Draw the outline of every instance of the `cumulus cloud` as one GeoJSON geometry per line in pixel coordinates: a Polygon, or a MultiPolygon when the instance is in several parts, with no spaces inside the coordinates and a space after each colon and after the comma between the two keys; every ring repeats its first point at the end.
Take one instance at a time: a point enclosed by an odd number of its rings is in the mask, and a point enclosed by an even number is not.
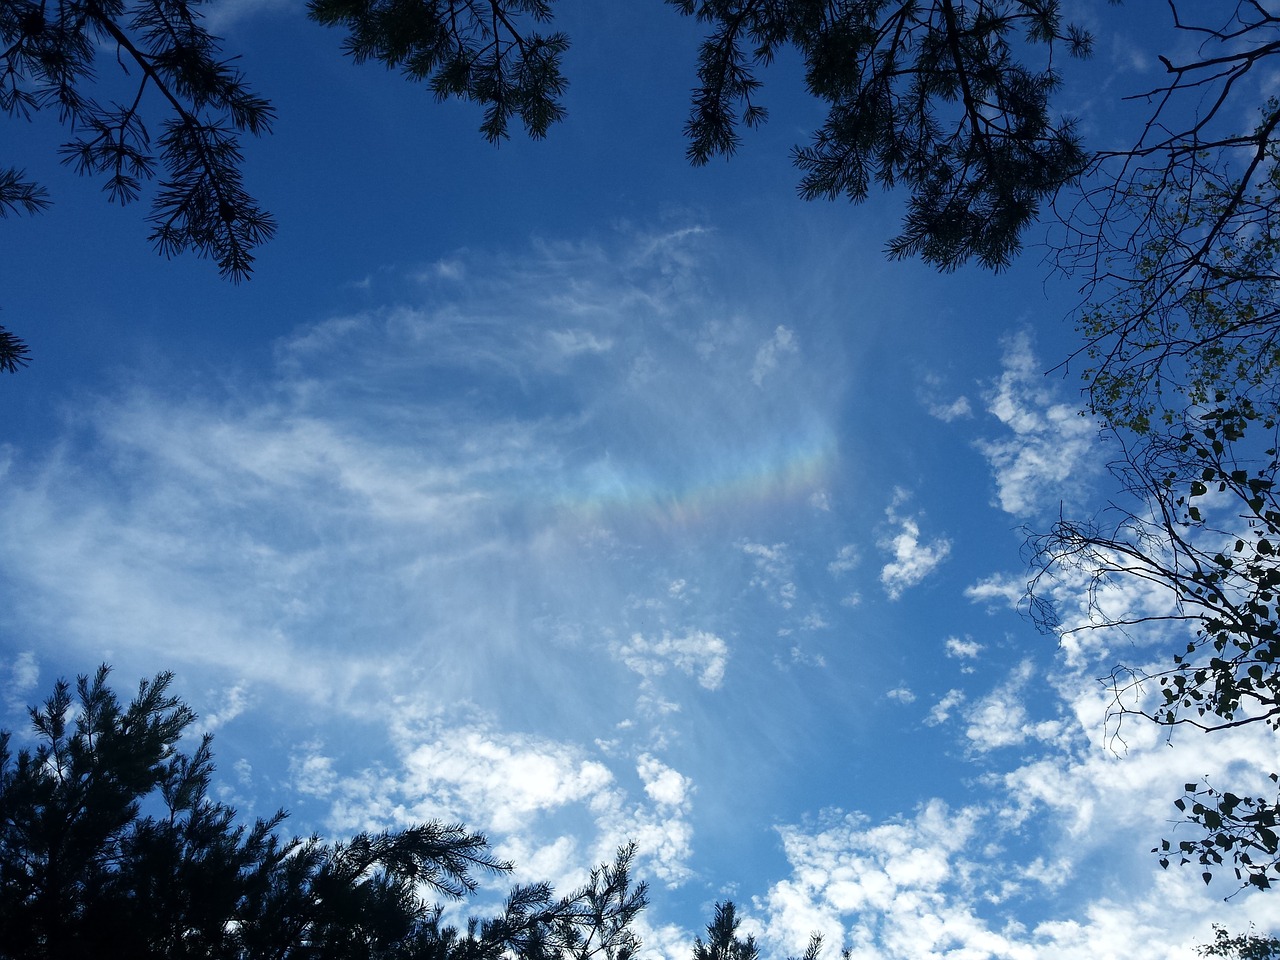
{"type": "Polygon", "coordinates": [[[829,629],[831,625],[823,615],[816,611],[812,611],[803,617],[800,623],[801,628],[808,631],[829,629]]]}
{"type": "Polygon", "coordinates": [[[997,418],[1013,435],[979,442],[978,447],[991,464],[997,488],[997,502],[1002,510],[1019,517],[1029,517],[1039,509],[1080,495],[1082,478],[1097,471],[1093,454],[1097,429],[1092,420],[1080,415],[1078,404],[1059,399],[1038,366],[1028,333],[1020,333],[1005,340],[1004,371],[986,398],[988,412],[997,418]]]}
{"type": "Polygon", "coordinates": [[[434,819],[464,823],[489,835],[498,854],[516,861],[518,880],[549,880],[562,889],[580,884],[591,864],[611,860],[615,848],[633,839],[638,843],[644,874],[674,885],[689,879],[693,830],[689,819],[694,783],[653,753],[641,753],[634,762],[642,790],[639,795],[628,793],[608,765],[607,758],[566,741],[500,728],[491,717],[452,715],[409,702],[397,706],[392,720],[396,756],[361,769],[315,743],[303,745],[289,764],[294,790],[324,804],[327,828],[337,833],[386,829],[434,819]]]}
{"type": "Polygon", "coordinates": [[[879,547],[893,558],[881,568],[880,580],[891,600],[898,600],[908,588],[918,585],[946,559],[951,549],[951,542],[945,538],[923,541],[917,517],[899,515],[899,509],[907,498],[905,491],[895,490],[894,500],[886,510],[888,521],[897,530],[879,540],[879,547]]]}
{"type": "Polygon", "coordinates": [[[685,808],[693,785],[689,779],[646,752],[637,759],[637,771],[644,785],[645,793],[656,803],[664,807],[685,808]]]}
{"type": "Polygon", "coordinates": [[[500,729],[488,717],[450,718],[442,713],[427,714],[412,704],[401,707],[393,720],[394,759],[363,769],[350,769],[333,754],[311,745],[291,762],[296,785],[302,792],[324,798],[330,803],[328,818],[331,828],[344,832],[437,819],[466,822],[476,828],[501,833],[540,834],[540,818],[567,807],[602,809],[618,804],[616,779],[606,764],[580,748],[545,737],[500,729]]]}
{"type": "Polygon", "coordinates": [[[570,747],[541,738],[515,734],[497,735],[487,728],[456,729],[409,747],[404,760],[406,782],[436,805],[449,809],[467,809],[476,818],[501,832],[516,832],[531,826],[534,816],[574,803],[587,803],[613,786],[614,778],[605,764],[585,757],[570,747]]]}
{"type": "MultiPolygon", "coordinates": [[[[812,932],[822,934],[829,949],[854,949],[859,956],[876,944],[897,953],[899,931],[874,928],[900,920],[902,913],[946,913],[948,909],[942,889],[955,870],[952,858],[970,842],[979,815],[973,809],[952,809],[940,801],[930,801],[910,819],[873,825],[862,815],[833,812],[816,832],[788,826],[780,829],[785,854],[793,869],[791,877],[773,885],[764,899],[767,940],[784,949],[805,943],[812,932]],[[852,936],[846,933],[845,922],[848,917],[860,918],[852,936]]],[[[938,942],[937,930],[921,931],[911,939],[914,946],[924,939],[938,942]]],[[[911,956],[928,956],[925,950],[911,956]]]]}
{"type": "MultiPolygon", "coordinates": [[[[922,805],[912,816],[876,825],[857,815],[830,818],[816,831],[789,826],[781,831],[792,875],[773,885],[758,904],[764,915],[764,941],[778,953],[799,953],[811,932],[821,932],[828,949],[846,950],[851,960],[916,960],[921,957],[980,957],[1004,960],[1049,960],[1086,955],[1106,960],[1165,960],[1195,957],[1192,945],[1208,939],[1210,920],[1221,922],[1221,903],[1195,889],[1192,876],[1163,873],[1140,892],[1118,890],[1095,897],[1071,920],[1052,916],[1029,927],[1009,919],[1000,906],[1026,893],[1023,884],[1053,868],[1039,857],[1022,870],[994,869],[982,849],[993,826],[988,811],[975,807],[952,808],[936,800],[922,805]]],[[[1239,923],[1259,917],[1264,909],[1255,896],[1248,910],[1232,910],[1239,923]]]]}

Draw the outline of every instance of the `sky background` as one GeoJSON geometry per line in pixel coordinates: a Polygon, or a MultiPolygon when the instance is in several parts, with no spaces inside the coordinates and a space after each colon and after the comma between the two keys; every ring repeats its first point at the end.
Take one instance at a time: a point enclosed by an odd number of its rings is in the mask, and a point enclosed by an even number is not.
{"type": "MultiPolygon", "coordinates": [[[[557,22],[570,34],[568,118],[543,142],[484,143],[476,111],[339,56],[340,35],[309,23],[297,3],[226,0],[208,15],[279,115],[275,135],[246,145],[248,187],[281,221],[248,284],[220,282],[214,265],[188,257],[165,263],[147,248],[143,207],[120,211],[50,158],[63,136],[51,118],[8,123],[7,158],[47,183],[56,205],[43,216],[6,221],[0,320],[31,343],[32,367],[0,382],[0,724],[27,737],[24,710],[65,677],[111,662],[119,691],[165,669],[215,738],[218,796],[249,817],[288,807],[292,831],[337,837],[439,817],[485,831],[521,879],[548,878],[566,889],[630,838],[653,892],[641,926],[648,956],[683,958],[717,900],[733,898],[770,954],[799,953],[813,930],[857,957],[1191,957],[1212,923],[1274,930],[1275,896],[1235,892],[1228,876],[1205,888],[1195,870],[1160,871],[1149,849],[1169,836],[1182,782],[1203,776],[1245,787],[1279,763],[1274,735],[1251,729],[1210,737],[1107,724],[1101,677],[1117,663],[1161,662],[1169,637],[1042,636],[1020,612],[1026,535],[1064,514],[1089,515],[1116,493],[1071,367],[1078,282],[1052,275],[1035,245],[1004,275],[885,261],[902,200],[886,196],[860,207],[798,201],[788,153],[824,116],[785,57],[767,76],[771,119],[730,162],[690,169],[682,137],[699,31],[656,3],[564,3],[557,22]]],[[[1155,83],[1165,9],[1077,4],[1099,41],[1096,58],[1073,71],[1062,102],[1096,146],[1130,129],[1120,97],[1155,83]]],[[[1068,625],[1084,615],[1079,583],[1056,589],[1068,625]]],[[[1119,593],[1108,601],[1143,610],[1161,598],[1119,593]]]]}

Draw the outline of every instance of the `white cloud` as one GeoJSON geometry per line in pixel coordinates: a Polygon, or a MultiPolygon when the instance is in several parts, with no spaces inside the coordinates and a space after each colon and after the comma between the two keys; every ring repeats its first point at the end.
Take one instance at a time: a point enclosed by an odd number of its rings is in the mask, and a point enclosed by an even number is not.
{"type": "Polygon", "coordinates": [[[807,650],[798,643],[792,645],[789,649],[790,660],[788,662],[776,657],[774,663],[781,668],[790,665],[796,665],[819,668],[824,668],[827,664],[826,658],[820,653],[814,653],[807,650]]]}
{"type": "Polygon", "coordinates": [[[10,663],[5,664],[4,673],[9,674],[3,682],[3,700],[6,707],[13,710],[19,710],[27,706],[39,681],[39,665],[33,650],[15,652],[10,663]]]}
{"type": "Polygon", "coordinates": [[[643,781],[645,793],[662,807],[685,808],[692,788],[691,780],[647,753],[641,755],[637,761],[637,771],[643,781]]]}
{"type": "Polygon", "coordinates": [[[569,806],[603,809],[617,803],[615,778],[604,763],[567,744],[534,735],[499,730],[488,720],[446,722],[443,715],[420,717],[417,708],[408,707],[395,720],[394,741],[399,748],[398,767],[379,766],[339,776],[331,758],[312,753],[295,765],[300,788],[332,800],[329,822],[336,829],[347,831],[430,819],[463,820],[475,828],[497,832],[537,834],[540,817],[569,806]]]}
{"type": "Polygon", "coordinates": [[[222,35],[232,30],[245,20],[265,14],[289,11],[300,13],[305,12],[305,5],[298,0],[213,0],[202,8],[204,19],[204,26],[214,35],[222,35]]]}
{"type": "Polygon", "coordinates": [[[201,720],[200,726],[203,730],[211,732],[242,715],[252,702],[246,683],[241,682],[233,685],[219,697],[219,703],[212,711],[206,710],[201,720]]]}
{"type": "MultiPolygon", "coordinates": [[[[780,829],[784,850],[793,870],[791,877],[773,885],[761,904],[767,912],[766,939],[780,951],[801,948],[812,932],[821,933],[829,949],[862,948],[873,942],[895,954],[899,929],[881,930],[879,937],[846,936],[844,917],[859,917],[858,925],[893,925],[904,913],[929,914],[946,906],[940,889],[954,874],[953,858],[971,840],[978,813],[970,809],[953,809],[939,801],[930,801],[910,819],[873,825],[863,816],[834,812],[815,833],[791,826],[780,829]]],[[[924,939],[937,941],[936,931],[922,930],[911,938],[914,944],[924,939]]]]}
{"type": "Polygon", "coordinates": [[[945,639],[944,647],[946,655],[951,658],[966,659],[974,659],[983,650],[983,646],[967,636],[962,639],[958,637],[952,636],[945,639]]]}
{"type": "Polygon", "coordinates": [[[290,759],[290,770],[293,786],[303,794],[319,797],[329,797],[338,785],[338,776],[335,770],[334,758],[320,753],[321,746],[317,744],[305,745],[302,752],[290,759]]]}
{"type": "Polygon", "coordinates": [[[1079,413],[1078,404],[1059,400],[1039,368],[1031,347],[1030,337],[1024,332],[1005,340],[1004,371],[987,397],[987,410],[1011,431],[1013,436],[978,442],[978,448],[986,456],[994,472],[999,507],[1014,516],[1028,517],[1043,507],[1057,507],[1061,501],[1079,497],[1082,479],[1097,472],[1094,454],[1097,425],[1079,413]]]}
{"type": "MultiPolygon", "coordinates": [[[[649,584],[680,582],[666,571],[711,555],[708,547],[677,561],[672,542],[636,552],[651,532],[701,514],[712,492],[751,478],[751,496],[803,505],[825,478],[827,383],[742,397],[740,386],[762,340],[795,345],[774,323],[735,318],[736,336],[704,359],[689,321],[712,314],[702,282],[693,283],[699,230],[627,235],[613,243],[545,244],[524,253],[461,253],[431,268],[413,292],[421,301],[303,324],[277,345],[273,368],[202,384],[169,383],[162,374],[77,406],[66,445],[12,452],[0,514],[0,569],[40,637],[79,659],[109,655],[121,670],[144,672],[154,661],[228,687],[251,675],[257,696],[283,691],[338,709],[367,712],[388,693],[423,683],[439,696],[495,704],[485,676],[510,670],[520,643],[541,643],[529,624],[549,623],[557,641],[539,655],[538,678],[610,669],[611,648],[589,638],[641,635],[671,650],[691,634],[660,611],[644,625],[627,619],[634,559],[666,570],[649,584]],[[629,378],[643,356],[654,361],[644,385],[629,378]],[[801,480],[788,473],[797,444],[806,460],[801,480]],[[495,413],[495,396],[521,399],[495,413]],[[580,358],[566,376],[565,354],[580,358]]],[[[693,620],[723,608],[725,574],[698,570],[678,597],[654,586],[693,620]]],[[[798,586],[766,553],[752,557],[772,599],[784,609],[797,601],[798,586]]],[[[725,656],[713,651],[695,671],[703,684],[718,685],[725,656]]],[[[225,721],[225,704],[199,704],[203,712],[225,721]]],[[[520,700],[513,709],[545,712],[544,701],[520,700]]]]}
{"type": "Polygon", "coordinates": [[[828,564],[828,570],[834,576],[839,576],[856,568],[861,560],[860,554],[856,546],[849,544],[841,547],[837,553],[836,558],[828,564]]]}
{"type": "Polygon", "coordinates": [[[950,399],[945,399],[945,384],[943,378],[935,374],[928,374],[923,379],[917,392],[919,398],[931,416],[944,422],[949,423],[959,419],[966,419],[972,417],[972,408],[969,399],[965,395],[954,396],[950,399]]]}
{"type": "Polygon", "coordinates": [[[1027,588],[1025,577],[1010,575],[993,574],[966,588],[963,594],[973,602],[984,602],[990,604],[997,600],[1010,609],[1018,609],[1025,596],[1027,588]]]}
{"type": "Polygon", "coordinates": [[[502,832],[516,832],[530,825],[534,816],[569,804],[588,802],[613,785],[613,776],[602,763],[583,758],[574,751],[538,738],[516,735],[498,737],[488,730],[474,728],[466,730],[451,730],[445,735],[412,747],[405,758],[406,775],[423,796],[433,798],[435,803],[472,811],[472,816],[502,832]]]}
{"type": "Polygon", "coordinates": [[[664,631],[660,638],[648,639],[637,633],[616,648],[617,655],[628,667],[648,680],[664,674],[670,666],[689,676],[695,676],[701,686],[709,690],[718,690],[723,681],[728,658],[728,647],[724,640],[710,632],[692,630],[681,636],[674,636],[664,631]]]}
{"type": "Polygon", "coordinates": [[[951,689],[938,701],[934,704],[925,720],[926,725],[933,726],[939,725],[949,720],[953,711],[966,700],[966,694],[960,689],[951,689]]]}
{"type": "Polygon", "coordinates": [[[897,528],[896,532],[881,539],[878,546],[893,558],[882,567],[880,579],[890,599],[897,601],[908,588],[918,585],[946,559],[951,549],[950,541],[945,538],[922,542],[918,518],[899,515],[898,509],[908,497],[905,492],[898,488],[886,513],[889,522],[897,528]]]}
{"type": "Polygon", "coordinates": [[[547,337],[553,348],[565,357],[569,358],[584,354],[596,354],[605,353],[614,348],[613,338],[599,336],[591,331],[582,329],[550,330],[547,337]]]}
{"type": "Polygon", "coordinates": [[[430,820],[464,823],[489,835],[496,853],[517,863],[516,881],[548,880],[562,890],[581,884],[590,865],[611,859],[617,846],[635,839],[639,848],[642,875],[676,886],[689,878],[693,831],[689,819],[694,783],[649,751],[634,760],[643,796],[629,796],[603,758],[573,744],[538,735],[500,729],[491,717],[454,711],[433,711],[411,701],[395,705],[389,717],[396,757],[358,770],[344,769],[341,760],[313,744],[305,745],[290,765],[295,789],[324,803],[328,830],[338,834],[359,830],[377,830],[430,820]]]}
{"type": "Polygon", "coordinates": [[[1062,725],[1054,720],[1033,721],[1021,695],[1033,674],[1032,661],[1024,660],[1011,673],[1007,680],[990,693],[977,700],[966,712],[967,725],[965,735],[971,749],[981,752],[1022,744],[1029,739],[1051,741],[1062,733],[1062,725]]]}
{"type": "Polygon", "coordinates": [[[990,893],[999,904],[1009,888],[988,878],[974,848],[986,826],[981,809],[951,808],[936,800],[923,805],[913,817],[875,826],[854,815],[826,825],[816,833],[784,828],[784,848],[793,869],[792,877],[773,885],[760,904],[766,914],[766,941],[778,954],[799,952],[812,930],[823,934],[828,950],[848,950],[850,958],[904,960],[925,957],[972,957],[1031,960],[1079,956],[1165,958],[1191,956],[1175,948],[1180,943],[1155,924],[1155,904],[1122,904],[1102,899],[1089,906],[1085,921],[1045,922],[1030,930],[1018,923],[988,917],[990,893]]]}
{"type": "Polygon", "coordinates": [[[946,404],[928,404],[928,411],[931,416],[948,423],[959,419],[972,417],[972,411],[970,402],[967,397],[962,395],[946,404]]]}
{"type": "Polygon", "coordinates": [[[802,618],[800,626],[804,629],[809,631],[828,629],[831,625],[822,614],[816,611],[813,611],[802,618]]]}
{"type": "Polygon", "coordinates": [[[791,609],[797,596],[797,587],[793,580],[793,566],[787,543],[769,545],[742,540],[737,543],[742,552],[752,559],[755,571],[749,584],[767,593],[782,609],[791,609]]]}
{"type": "Polygon", "coordinates": [[[751,373],[751,380],[757,387],[761,387],[768,376],[777,370],[781,359],[786,356],[797,354],[799,350],[794,331],[783,325],[778,325],[774,331],[772,338],[760,347],[756,354],[751,373]]]}
{"type": "MultiPolygon", "coordinates": [[[[130,675],[159,660],[209,694],[201,711],[218,723],[261,709],[326,741],[297,749],[290,781],[329,812],[329,830],[387,827],[439,814],[487,830],[530,879],[572,877],[630,836],[642,842],[645,876],[674,885],[694,877],[694,805],[724,799],[701,773],[699,749],[769,751],[797,733],[777,721],[818,687],[797,676],[752,687],[767,694],[678,703],[670,687],[723,688],[731,637],[742,665],[823,663],[795,639],[831,620],[830,661],[841,666],[892,644],[913,610],[849,612],[812,598],[797,571],[848,575],[857,551],[836,546],[861,534],[842,508],[815,518],[809,505],[831,507],[820,468],[753,500],[740,492],[796,461],[795,438],[825,438],[833,378],[794,378],[785,390],[740,390],[766,339],[761,381],[770,387],[792,354],[765,325],[735,318],[709,339],[702,322],[719,304],[680,305],[692,283],[670,236],[620,262],[591,245],[547,248],[517,270],[462,255],[421,280],[460,291],[436,301],[314,324],[284,343],[270,384],[132,390],[81,405],[62,446],[85,455],[14,453],[0,510],[0,570],[14,600],[9,614],[67,659],[109,656],[130,675]],[[521,400],[499,419],[490,404],[508,393],[521,400]],[[409,714],[404,698],[442,708],[409,714]],[[729,506],[702,491],[734,489],[729,506]],[[705,728],[725,739],[694,745],[705,728]],[[723,711],[725,727],[701,726],[723,711]],[[636,688],[652,711],[635,710],[636,688]]],[[[1112,755],[1092,674],[1047,677],[1039,671],[985,690],[919,696],[931,737],[953,738],[947,763],[974,763],[972,778],[943,781],[911,814],[879,821],[854,817],[789,828],[791,868],[754,907],[757,923],[796,954],[812,928],[825,930],[857,956],[1078,956],[1089,941],[1150,956],[1162,905],[1189,905],[1168,935],[1176,956],[1225,891],[1218,883],[1205,898],[1181,877],[1149,879],[1148,831],[1171,814],[1164,778],[1259,769],[1276,762],[1273,737],[1206,742],[1172,752],[1145,734],[1132,736],[1128,760],[1112,755]],[[1008,918],[1046,890],[1058,898],[1027,909],[1049,919],[1022,930],[1008,918]],[[1100,879],[1068,887],[1064,874],[1100,879]]],[[[935,570],[951,549],[899,490],[888,512],[881,582],[894,597],[935,570]]],[[[1014,605],[1024,589],[1009,578],[987,578],[966,591],[974,601],[1014,605]]],[[[1111,651],[1100,633],[1065,641],[1067,673],[1111,651]]],[[[282,765],[256,756],[228,767],[267,784],[282,765]]],[[[908,676],[884,698],[906,705],[937,683],[908,676]]],[[[1077,584],[1061,585],[1065,620],[1084,622],[1077,584]]],[[[978,645],[960,632],[945,647],[964,669],[978,645]]],[[[35,684],[35,660],[18,660],[14,682],[35,684]]],[[[804,792],[823,773],[794,786],[788,803],[819,804],[804,792]]],[[[1137,610],[1142,597],[1107,595],[1103,600],[1137,610]]],[[[859,601],[851,578],[840,583],[848,608],[859,601]]],[[[1268,916],[1250,897],[1241,918],[1268,916]]]]}
{"type": "MultiPolygon", "coordinates": [[[[764,916],[766,945],[779,954],[799,952],[811,931],[823,932],[828,950],[846,950],[857,960],[913,960],[920,957],[987,957],[1011,960],[1064,960],[1086,954],[1106,960],[1193,960],[1194,945],[1210,940],[1212,921],[1242,930],[1252,921],[1264,932],[1276,929],[1268,893],[1240,893],[1225,920],[1220,898],[1235,888],[1228,869],[1207,889],[1196,870],[1159,870],[1148,852],[1183,778],[1264,769],[1276,759],[1272,732],[1244,730],[1239,738],[1196,737],[1170,751],[1155,727],[1144,728],[1122,759],[1094,737],[1103,707],[1084,674],[1059,675],[1061,692],[1078,696],[1072,729],[1014,725],[1006,719],[986,728],[990,747],[1041,735],[1042,753],[1004,774],[988,776],[970,804],[959,807],[934,799],[923,802],[912,815],[877,822],[861,814],[832,813],[817,823],[781,828],[791,875],[776,882],[754,905],[764,916]],[[1043,915],[1035,924],[1011,919],[1026,910],[1028,902],[1043,915]],[[1017,853],[1034,820],[1037,843],[1017,853]]],[[[969,720],[993,720],[1002,708],[1025,722],[1030,714],[1011,697],[1031,680],[1031,667],[1024,662],[991,695],[976,701],[969,720]]]]}
{"type": "Polygon", "coordinates": [[[748,555],[756,558],[773,570],[777,569],[787,562],[787,545],[783,543],[775,544],[771,546],[744,541],[740,545],[743,552],[748,555]]]}

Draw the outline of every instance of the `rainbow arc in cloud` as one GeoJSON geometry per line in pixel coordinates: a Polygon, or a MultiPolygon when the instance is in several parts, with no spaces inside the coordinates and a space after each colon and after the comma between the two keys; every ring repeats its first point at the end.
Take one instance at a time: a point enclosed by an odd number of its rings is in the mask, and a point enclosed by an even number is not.
{"type": "Polygon", "coordinates": [[[808,429],[782,441],[734,451],[718,450],[682,467],[659,470],[636,463],[622,463],[608,455],[583,468],[579,482],[556,497],[557,507],[584,520],[646,522],[664,529],[694,527],[725,517],[804,505],[827,485],[839,456],[834,435],[826,429],[808,429]]]}

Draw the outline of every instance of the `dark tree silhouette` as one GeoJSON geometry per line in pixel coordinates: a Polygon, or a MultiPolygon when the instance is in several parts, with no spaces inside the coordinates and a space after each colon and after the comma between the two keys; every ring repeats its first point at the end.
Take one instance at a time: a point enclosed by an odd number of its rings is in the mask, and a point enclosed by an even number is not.
{"type": "Polygon", "coordinates": [[[727,901],[715,903],[713,920],[706,927],[707,939],[705,943],[700,936],[696,938],[693,953],[693,960],[758,960],[759,951],[753,936],[749,935],[743,940],[737,934],[739,923],[734,902],[727,901]]]}
{"type": "Polygon", "coordinates": [[[0,955],[13,960],[105,956],[148,958],[390,958],[444,960],[495,960],[511,956],[536,960],[629,960],[639,943],[629,925],[646,903],[645,886],[629,879],[634,847],[620,848],[614,863],[597,868],[583,889],[557,899],[547,884],[517,887],[499,916],[471,922],[464,933],[442,923],[442,908],[424,901],[423,893],[454,900],[475,892],[478,876],[509,871],[510,865],[493,857],[483,836],[437,820],[396,831],[358,834],[345,842],[280,837],[284,812],[248,825],[237,822],[235,810],[208,798],[213,762],[208,735],[189,753],[181,752],[181,740],[196,718],[169,690],[173,677],[164,673],[140,684],[137,695],[125,706],[108,687],[106,666],[71,687],[60,681],[42,707],[30,710],[37,746],[11,755],[8,732],[0,733],[0,955]]]}

